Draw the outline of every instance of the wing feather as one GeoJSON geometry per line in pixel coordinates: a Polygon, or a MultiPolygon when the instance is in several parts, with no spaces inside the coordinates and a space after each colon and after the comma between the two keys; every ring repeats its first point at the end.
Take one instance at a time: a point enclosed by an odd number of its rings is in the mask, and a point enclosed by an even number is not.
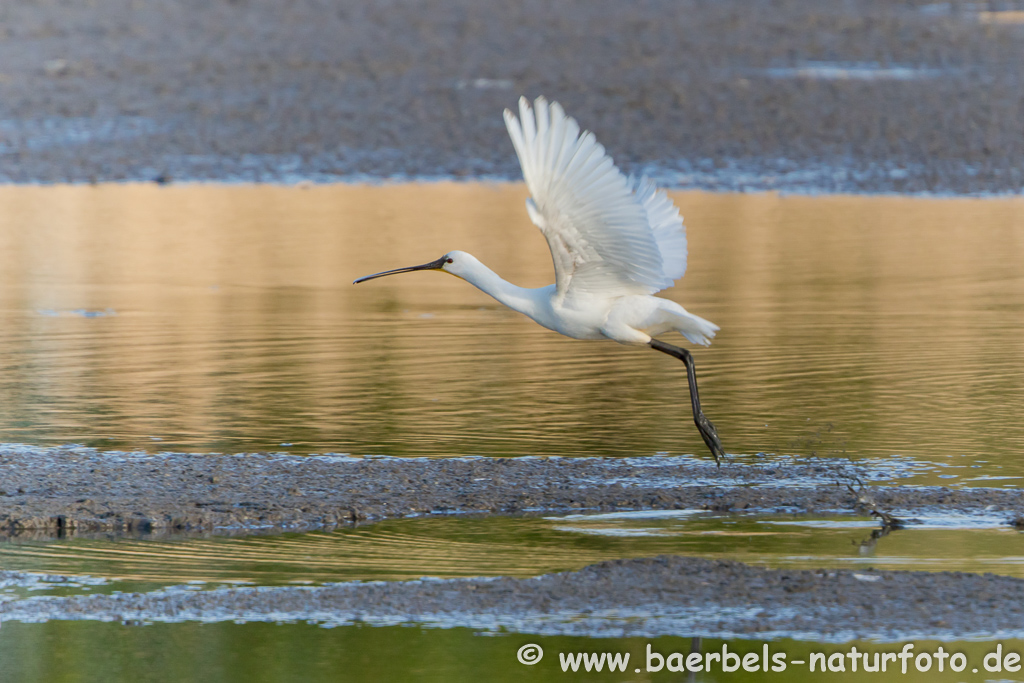
{"type": "Polygon", "coordinates": [[[664,274],[674,281],[679,279],[685,274],[688,253],[686,236],[682,218],[678,209],[664,190],[659,190],[654,182],[645,177],[636,180],[631,177],[630,182],[638,199],[643,205],[647,213],[648,219],[663,259],[664,274]]]}
{"type": "Polygon", "coordinates": [[[529,214],[549,243],[555,268],[557,293],[562,297],[578,292],[608,295],[655,292],[671,286],[686,270],[686,238],[681,216],[667,195],[645,177],[637,181],[623,175],[591,132],[580,133],[579,125],[556,104],[539,97],[532,107],[524,97],[519,101],[519,118],[506,109],[505,121],[522,168],[524,179],[532,196],[528,203],[529,214]]]}

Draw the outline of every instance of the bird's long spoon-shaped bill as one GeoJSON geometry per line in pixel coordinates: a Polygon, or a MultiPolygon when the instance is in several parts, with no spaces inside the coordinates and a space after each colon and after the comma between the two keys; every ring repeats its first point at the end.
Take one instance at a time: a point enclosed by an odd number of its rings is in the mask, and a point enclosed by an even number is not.
{"type": "Polygon", "coordinates": [[[353,284],[357,284],[369,280],[389,275],[422,270],[442,270],[446,261],[445,256],[429,263],[420,265],[395,269],[381,272],[356,279],[353,284]]]}

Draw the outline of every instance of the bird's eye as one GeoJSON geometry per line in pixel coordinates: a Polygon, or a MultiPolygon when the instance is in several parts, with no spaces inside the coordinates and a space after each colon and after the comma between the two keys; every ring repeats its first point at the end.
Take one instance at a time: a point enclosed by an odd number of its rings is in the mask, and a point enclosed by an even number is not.
{"type": "Polygon", "coordinates": [[[451,258],[449,258],[445,261],[450,264],[453,263],[453,259],[451,258]]]}

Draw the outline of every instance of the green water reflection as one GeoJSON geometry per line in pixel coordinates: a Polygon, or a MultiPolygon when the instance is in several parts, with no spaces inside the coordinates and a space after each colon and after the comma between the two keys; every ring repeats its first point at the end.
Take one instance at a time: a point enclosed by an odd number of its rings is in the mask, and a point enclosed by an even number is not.
{"type": "MultiPolygon", "coordinates": [[[[404,580],[422,577],[527,576],[578,569],[603,560],[671,554],[731,559],[757,565],[794,568],[837,567],[991,572],[1024,578],[1024,535],[1004,524],[998,515],[950,529],[950,519],[918,520],[922,523],[877,539],[871,537],[879,523],[867,519],[722,516],[680,511],[558,517],[394,520],[345,531],[241,538],[212,538],[172,541],[90,540],[0,544],[0,563],[6,569],[108,578],[114,582],[84,589],[92,592],[149,590],[155,586],[193,582],[277,585],[362,580],[404,580]]],[[[61,593],[80,592],[72,586],[61,593]]]]}
{"type": "MultiPolygon", "coordinates": [[[[914,653],[935,652],[940,645],[947,652],[963,652],[969,665],[963,673],[914,670],[913,660],[906,676],[890,663],[888,673],[853,673],[847,660],[846,673],[810,673],[807,665],[791,664],[782,672],[697,673],[647,672],[647,647],[660,654],[691,653],[691,637],[632,638],[590,638],[512,634],[486,637],[467,629],[424,629],[413,627],[342,627],[326,629],[306,624],[156,624],[142,627],[90,622],[53,622],[44,624],[5,623],[0,631],[0,680],[29,683],[142,682],[263,682],[410,681],[448,683],[488,681],[781,681],[943,681],[1022,680],[1018,675],[985,673],[982,663],[986,654],[995,649],[995,643],[914,641],[914,653]],[[578,652],[629,654],[628,670],[623,673],[562,671],[559,656],[578,652]],[[518,649],[529,642],[542,646],[545,656],[534,666],[524,666],[515,659],[518,649]],[[970,673],[976,666],[982,673],[970,673]]],[[[786,653],[786,661],[809,660],[811,653],[849,653],[852,646],[869,654],[900,651],[904,644],[855,642],[838,645],[783,640],[770,643],[770,653],[786,653]]],[[[698,645],[700,653],[720,652],[761,653],[761,641],[704,639],[698,645]]],[[[1002,641],[1003,652],[1024,652],[1024,641],[1002,641]]]]}

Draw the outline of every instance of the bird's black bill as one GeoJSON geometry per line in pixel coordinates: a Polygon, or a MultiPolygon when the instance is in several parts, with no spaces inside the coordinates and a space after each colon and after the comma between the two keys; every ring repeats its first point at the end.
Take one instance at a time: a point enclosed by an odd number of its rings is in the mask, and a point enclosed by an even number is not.
{"type": "Polygon", "coordinates": [[[353,284],[357,284],[369,280],[389,275],[424,270],[441,270],[446,261],[445,257],[441,257],[435,261],[425,264],[416,266],[400,268],[365,276],[355,280],[353,284]]]}

